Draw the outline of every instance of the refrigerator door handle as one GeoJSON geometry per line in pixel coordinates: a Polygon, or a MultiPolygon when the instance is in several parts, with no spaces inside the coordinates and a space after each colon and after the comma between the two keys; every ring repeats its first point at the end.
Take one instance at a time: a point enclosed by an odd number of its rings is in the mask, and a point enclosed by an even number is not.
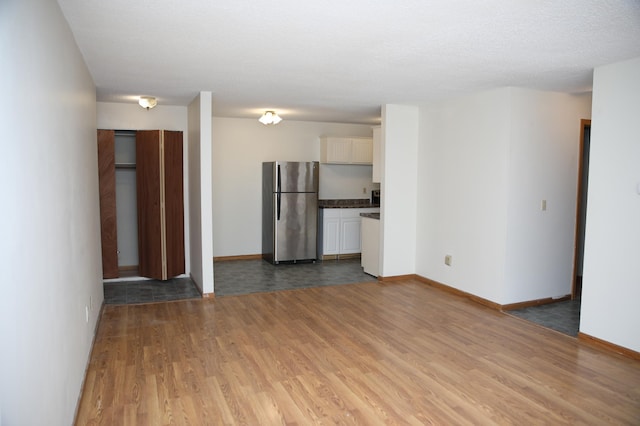
{"type": "Polygon", "coordinates": [[[277,203],[276,220],[280,221],[281,200],[281,175],[280,166],[278,163],[277,168],[277,203]]]}

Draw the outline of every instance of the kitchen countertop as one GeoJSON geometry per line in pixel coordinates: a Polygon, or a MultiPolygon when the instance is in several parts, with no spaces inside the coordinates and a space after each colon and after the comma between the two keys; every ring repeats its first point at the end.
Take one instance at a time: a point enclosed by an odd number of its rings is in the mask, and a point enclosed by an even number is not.
{"type": "Polygon", "coordinates": [[[360,216],[366,218],[374,219],[376,220],[380,220],[380,213],[360,213],[360,216]]]}
{"type": "Polygon", "coordinates": [[[380,207],[380,204],[372,204],[370,199],[324,199],[318,200],[318,205],[320,209],[329,208],[369,208],[380,207]]]}

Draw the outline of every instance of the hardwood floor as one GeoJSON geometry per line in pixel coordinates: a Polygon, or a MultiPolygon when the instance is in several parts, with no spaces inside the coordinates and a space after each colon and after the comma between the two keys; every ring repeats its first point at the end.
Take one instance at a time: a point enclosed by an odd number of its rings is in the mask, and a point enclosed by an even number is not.
{"type": "Polygon", "coordinates": [[[145,305],[105,306],[91,358],[77,419],[78,425],[101,424],[107,425],[328,424],[637,424],[640,420],[640,362],[590,347],[572,338],[437,290],[417,281],[407,280],[390,284],[368,283],[145,305]]]}

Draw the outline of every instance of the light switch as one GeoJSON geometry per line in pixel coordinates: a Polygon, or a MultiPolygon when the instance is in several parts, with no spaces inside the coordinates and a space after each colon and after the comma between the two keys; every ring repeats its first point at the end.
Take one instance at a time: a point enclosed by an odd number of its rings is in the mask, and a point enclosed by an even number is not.
{"type": "Polygon", "coordinates": [[[547,200],[544,200],[544,198],[541,202],[541,209],[542,211],[546,211],[547,209],[547,200]]]}

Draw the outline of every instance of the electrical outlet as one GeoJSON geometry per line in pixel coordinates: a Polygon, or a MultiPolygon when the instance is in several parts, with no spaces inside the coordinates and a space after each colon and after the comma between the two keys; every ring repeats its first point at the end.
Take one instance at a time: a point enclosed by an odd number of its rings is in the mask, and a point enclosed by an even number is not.
{"type": "Polygon", "coordinates": [[[88,324],[89,320],[89,307],[87,306],[85,306],[86,321],[88,324]]]}
{"type": "Polygon", "coordinates": [[[363,194],[367,194],[367,188],[365,187],[363,187],[363,194]]]}
{"type": "Polygon", "coordinates": [[[451,266],[452,262],[452,256],[450,255],[445,255],[444,261],[445,265],[450,266],[451,266]]]}
{"type": "Polygon", "coordinates": [[[546,211],[547,209],[547,200],[544,200],[544,198],[541,202],[541,209],[542,211],[546,211]]]}
{"type": "Polygon", "coordinates": [[[91,297],[90,295],[89,302],[89,310],[92,311],[93,311],[92,295],[91,297]]]}

